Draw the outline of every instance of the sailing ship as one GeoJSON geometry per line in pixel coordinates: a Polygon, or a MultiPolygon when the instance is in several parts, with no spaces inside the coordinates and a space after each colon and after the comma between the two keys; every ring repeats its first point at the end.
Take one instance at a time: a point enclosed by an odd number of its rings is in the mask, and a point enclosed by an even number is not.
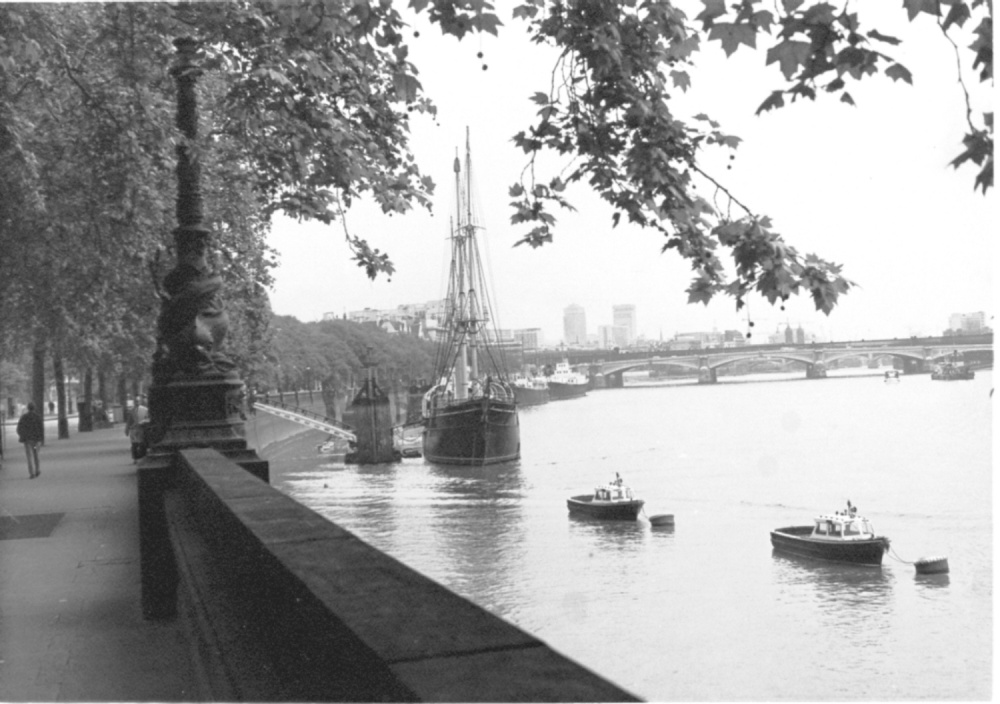
{"type": "Polygon", "coordinates": [[[454,163],[456,202],[456,212],[450,228],[451,256],[445,317],[438,335],[434,382],[423,398],[423,455],[427,461],[440,464],[479,466],[514,460],[520,457],[519,422],[515,394],[509,378],[498,331],[490,309],[490,301],[477,241],[480,226],[473,212],[471,158],[467,129],[464,174],[457,154],[454,163]]]}

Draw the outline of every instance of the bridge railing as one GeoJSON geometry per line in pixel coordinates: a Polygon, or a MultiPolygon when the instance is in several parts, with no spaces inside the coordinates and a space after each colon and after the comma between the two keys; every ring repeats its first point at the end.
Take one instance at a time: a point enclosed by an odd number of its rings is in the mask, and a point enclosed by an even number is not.
{"type": "Polygon", "coordinates": [[[355,433],[354,428],[342,422],[313,411],[277,401],[270,400],[266,402],[258,401],[253,405],[261,405],[273,407],[303,416],[341,429],[349,433],[355,433]]]}

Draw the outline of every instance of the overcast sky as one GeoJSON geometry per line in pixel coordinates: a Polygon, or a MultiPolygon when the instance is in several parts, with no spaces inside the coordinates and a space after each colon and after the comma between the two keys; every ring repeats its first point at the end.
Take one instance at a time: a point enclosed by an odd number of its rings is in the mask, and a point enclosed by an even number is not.
{"type": "MultiPolygon", "coordinates": [[[[770,215],[776,229],[797,249],[844,265],[844,274],[858,284],[829,317],[817,312],[808,296],[789,300],[783,312],[758,297],[750,299],[749,312],[758,339],[789,323],[827,340],[940,334],[953,312],[993,311],[992,274],[995,263],[991,236],[997,234],[995,196],[973,192],[974,167],[955,170],[947,165],[961,150],[966,108],[956,76],[955,53],[926,14],[911,24],[894,2],[879,29],[907,40],[893,54],[914,73],[913,87],[882,77],[848,85],[857,108],[827,97],[755,116],[756,109],[771,90],[785,86],[776,65],[764,67],[765,53],[740,48],[728,61],[715,42],[699,52],[691,90],[672,99],[674,113],[684,117],[704,112],[744,140],[731,163],[727,152],[705,158],[701,164],[754,211],[770,215]]],[[[412,149],[424,172],[437,182],[434,215],[418,209],[405,216],[384,216],[375,207],[356,206],[347,213],[347,228],[392,256],[398,272],[371,283],[351,261],[342,226],[276,221],[269,242],[281,255],[271,296],[274,312],[313,322],[324,314],[423,302],[443,297],[454,156],[469,126],[480,208],[487,226],[485,247],[500,326],[507,328],[541,327],[546,343],[561,340],[563,308],[575,302],[585,308],[589,333],[611,322],[613,304],[635,304],[638,332],[652,339],[670,339],[678,332],[733,329],[749,331],[747,310],[736,313],[733,299],[721,298],[708,305],[685,303],[691,273],[688,264],[661,250],[662,237],[625,225],[612,229],[610,209],[582,185],[569,191],[578,213],[560,212],[554,242],[540,249],[511,246],[525,233],[509,223],[508,187],[518,180],[526,159],[509,140],[530,125],[536,107],[528,98],[537,91],[547,91],[553,54],[526,41],[522,23],[506,20],[499,36],[456,40],[418,20],[410,50],[426,92],[439,106],[437,121],[420,115],[412,120],[412,149]]],[[[990,98],[966,65],[975,101],[990,98]]]]}

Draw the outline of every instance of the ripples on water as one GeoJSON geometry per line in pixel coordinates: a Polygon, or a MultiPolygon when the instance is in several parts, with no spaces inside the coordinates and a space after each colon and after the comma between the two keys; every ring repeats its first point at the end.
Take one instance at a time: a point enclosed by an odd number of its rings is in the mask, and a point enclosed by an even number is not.
{"type": "Polygon", "coordinates": [[[980,372],[972,382],[931,382],[927,374],[884,385],[880,377],[608,390],[521,411],[522,459],[514,464],[472,469],[435,466],[413,458],[394,465],[351,467],[316,456],[323,435],[312,431],[266,447],[273,485],[378,547],[520,627],[641,697],[654,700],[963,700],[991,698],[992,647],[991,372],[980,372]],[[772,552],[768,532],[778,526],[809,523],[815,513],[842,508],[848,498],[855,502],[905,562],[932,555],[948,556],[951,575],[917,576],[913,566],[887,557],[881,570],[794,560],[772,552]],[[576,519],[567,514],[565,499],[612,477],[617,470],[645,501],[647,514],[674,513],[675,527],[576,519]]]}

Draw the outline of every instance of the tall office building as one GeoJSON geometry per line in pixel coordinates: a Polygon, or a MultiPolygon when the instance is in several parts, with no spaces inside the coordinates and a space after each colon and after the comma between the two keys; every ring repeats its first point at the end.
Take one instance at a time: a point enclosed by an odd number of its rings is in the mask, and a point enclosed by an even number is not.
{"type": "Polygon", "coordinates": [[[576,304],[571,304],[564,309],[564,343],[567,345],[585,345],[587,341],[587,336],[586,315],[583,307],[576,304]]]}
{"type": "Polygon", "coordinates": [[[981,331],[986,325],[986,317],[984,312],[976,312],[972,313],[958,313],[952,314],[949,318],[949,328],[954,331],[965,333],[976,333],[981,331]]]}
{"type": "Polygon", "coordinates": [[[635,305],[629,304],[613,305],[613,326],[618,327],[626,328],[626,346],[635,341],[637,332],[636,321],[636,309],[635,305]]]}
{"type": "Polygon", "coordinates": [[[524,350],[536,350],[540,348],[542,339],[542,333],[540,328],[526,328],[524,329],[517,329],[513,331],[513,337],[520,341],[524,350]]]}

